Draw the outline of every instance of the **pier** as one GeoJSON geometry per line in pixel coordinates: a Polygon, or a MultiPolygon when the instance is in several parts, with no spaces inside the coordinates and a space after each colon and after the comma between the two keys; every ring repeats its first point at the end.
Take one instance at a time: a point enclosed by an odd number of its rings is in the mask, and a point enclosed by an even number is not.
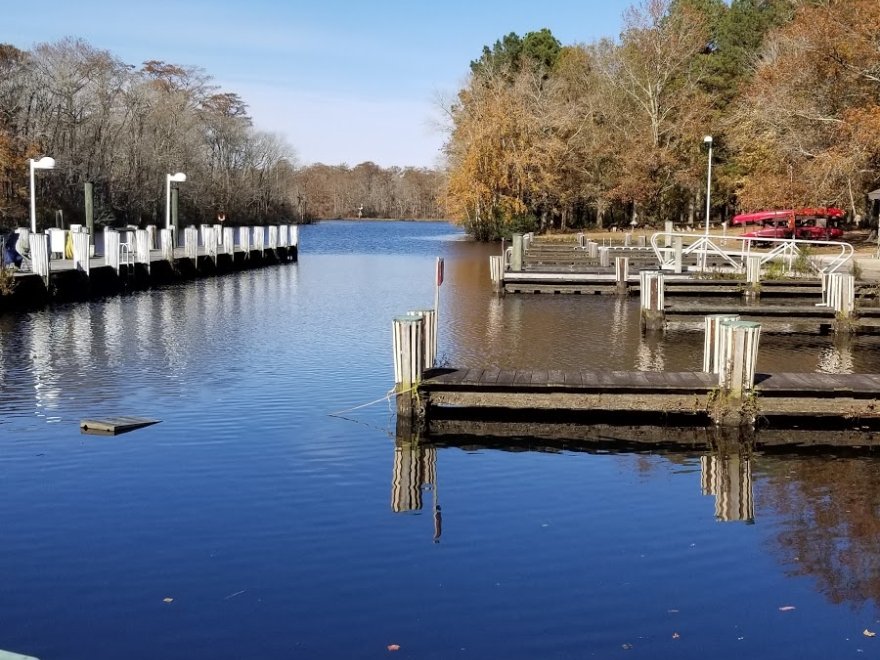
{"type": "Polygon", "coordinates": [[[28,252],[29,272],[15,272],[13,292],[0,296],[0,312],[12,309],[37,308],[52,302],[80,301],[236,271],[298,261],[298,225],[279,225],[251,227],[227,227],[204,225],[184,229],[181,246],[170,230],[156,231],[155,227],[135,230],[105,229],[103,233],[103,254],[94,257],[89,235],[75,226],[69,233],[70,242],[56,232],[31,234],[25,229],[20,231],[19,246],[28,252]]]}

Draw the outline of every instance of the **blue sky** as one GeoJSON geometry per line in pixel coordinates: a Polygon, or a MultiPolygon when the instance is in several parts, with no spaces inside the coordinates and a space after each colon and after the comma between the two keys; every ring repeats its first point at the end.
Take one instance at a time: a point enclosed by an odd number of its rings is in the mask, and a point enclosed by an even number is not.
{"type": "Polygon", "coordinates": [[[563,44],[587,42],[602,36],[618,36],[621,17],[630,0],[529,2],[520,0],[490,1],[437,0],[430,2],[389,0],[349,3],[338,0],[229,2],[221,0],[151,1],[133,6],[124,0],[42,0],[35,4],[11,3],[3,9],[0,40],[24,48],[69,36],[82,38],[133,65],[151,59],[201,67],[226,91],[238,92],[249,105],[256,127],[283,135],[296,152],[299,163],[356,164],[370,159],[383,166],[436,166],[445,134],[437,99],[453,97],[467,76],[469,62],[480,55],[483,46],[510,32],[524,33],[548,27],[563,44]]]}

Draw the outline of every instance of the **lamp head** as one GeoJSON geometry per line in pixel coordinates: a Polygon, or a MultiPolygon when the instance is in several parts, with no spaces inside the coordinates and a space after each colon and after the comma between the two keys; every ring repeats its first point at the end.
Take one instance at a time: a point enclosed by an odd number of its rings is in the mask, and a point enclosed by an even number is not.
{"type": "Polygon", "coordinates": [[[169,182],[186,182],[186,174],[182,172],[178,172],[174,174],[168,174],[167,176],[169,182]]]}
{"type": "Polygon", "coordinates": [[[54,158],[48,156],[44,156],[38,160],[31,159],[32,165],[34,169],[54,169],[56,163],[54,158]]]}
{"type": "Polygon", "coordinates": [[[706,135],[704,138],[703,142],[706,144],[711,145],[713,141],[713,137],[710,135],[706,135]]]}

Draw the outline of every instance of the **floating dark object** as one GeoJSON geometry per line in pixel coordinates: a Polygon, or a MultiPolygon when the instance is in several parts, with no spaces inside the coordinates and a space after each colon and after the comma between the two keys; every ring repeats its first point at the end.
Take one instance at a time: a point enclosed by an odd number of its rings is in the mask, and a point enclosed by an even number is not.
{"type": "Polygon", "coordinates": [[[116,435],[159,423],[161,420],[139,417],[125,416],[100,419],[88,419],[82,420],[80,424],[81,432],[90,434],[107,435],[116,435]]]}

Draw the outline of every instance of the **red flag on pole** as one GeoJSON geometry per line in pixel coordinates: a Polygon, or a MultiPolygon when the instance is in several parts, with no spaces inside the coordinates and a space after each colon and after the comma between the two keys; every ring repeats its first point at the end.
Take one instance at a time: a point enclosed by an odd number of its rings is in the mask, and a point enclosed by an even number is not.
{"type": "Polygon", "coordinates": [[[436,264],[436,284],[438,287],[443,284],[444,274],[444,262],[443,258],[438,257],[436,264]]]}

